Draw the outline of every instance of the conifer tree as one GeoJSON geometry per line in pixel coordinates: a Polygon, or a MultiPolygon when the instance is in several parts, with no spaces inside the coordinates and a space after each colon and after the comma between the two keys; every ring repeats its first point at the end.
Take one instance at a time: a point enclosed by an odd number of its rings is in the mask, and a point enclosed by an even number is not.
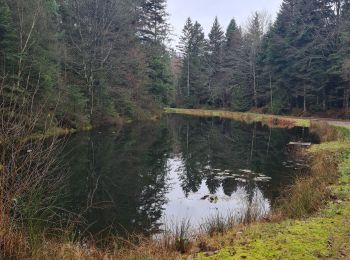
{"type": "Polygon", "coordinates": [[[181,73],[181,77],[179,82],[179,86],[180,92],[185,99],[188,106],[194,106],[198,104],[206,104],[208,97],[204,84],[206,74],[204,70],[204,55],[205,39],[203,29],[201,25],[197,21],[193,24],[190,18],[186,21],[180,41],[179,48],[182,54],[183,60],[181,73]]]}
{"type": "Polygon", "coordinates": [[[242,84],[246,79],[244,71],[247,71],[247,64],[245,60],[243,45],[243,37],[241,28],[238,27],[235,20],[232,19],[227,29],[225,43],[223,49],[223,59],[221,71],[222,71],[221,76],[220,84],[222,85],[222,96],[223,104],[226,108],[232,106],[233,109],[238,110],[244,110],[249,109],[250,106],[249,101],[247,105],[237,104],[239,99],[243,104],[245,99],[244,94],[248,92],[244,90],[240,91],[241,86],[242,88],[246,84],[242,84]]]}
{"type": "Polygon", "coordinates": [[[167,39],[169,30],[169,26],[167,21],[168,17],[168,13],[166,12],[167,2],[166,0],[141,0],[139,16],[139,35],[144,44],[143,46],[146,54],[146,60],[148,67],[148,83],[146,87],[148,91],[153,97],[154,101],[161,104],[168,103],[168,99],[169,93],[173,91],[171,87],[172,81],[170,70],[170,59],[164,43],[167,39]]]}
{"type": "Polygon", "coordinates": [[[222,64],[223,54],[223,47],[225,38],[224,37],[224,33],[218,21],[216,16],[213,25],[209,34],[209,38],[207,42],[206,53],[206,62],[208,77],[208,89],[210,93],[210,101],[216,105],[222,106],[222,101],[220,97],[220,92],[223,92],[219,83],[220,74],[222,64]]]}
{"type": "Polygon", "coordinates": [[[164,41],[167,37],[169,29],[169,26],[167,22],[168,13],[166,12],[167,0],[141,0],[140,17],[139,25],[140,27],[139,32],[142,40],[149,42],[160,42],[164,41]]]}

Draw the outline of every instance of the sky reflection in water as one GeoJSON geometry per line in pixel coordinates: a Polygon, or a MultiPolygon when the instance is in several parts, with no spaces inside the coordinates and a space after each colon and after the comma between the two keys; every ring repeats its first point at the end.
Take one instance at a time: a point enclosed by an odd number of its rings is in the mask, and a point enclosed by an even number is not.
{"type": "Polygon", "coordinates": [[[193,226],[199,226],[205,219],[218,213],[224,216],[230,214],[240,217],[251,207],[261,215],[268,211],[282,188],[289,184],[297,168],[303,167],[303,162],[293,162],[288,152],[287,145],[290,141],[313,140],[306,129],[270,129],[259,124],[248,124],[216,118],[200,118],[172,115],[164,117],[159,123],[149,122],[131,124],[119,129],[111,128],[74,135],[69,139],[64,153],[64,157],[69,175],[65,189],[64,207],[83,216],[85,220],[84,230],[95,234],[103,231],[116,234],[135,233],[152,234],[163,228],[162,224],[179,223],[183,218],[190,219],[193,226]]]}

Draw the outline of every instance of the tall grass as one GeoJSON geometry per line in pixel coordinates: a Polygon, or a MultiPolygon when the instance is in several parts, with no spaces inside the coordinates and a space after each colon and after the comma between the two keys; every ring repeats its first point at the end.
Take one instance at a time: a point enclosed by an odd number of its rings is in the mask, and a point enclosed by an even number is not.
{"type": "MultiPolygon", "coordinates": [[[[309,159],[310,169],[308,174],[300,177],[296,177],[292,185],[284,191],[280,199],[277,203],[277,206],[274,213],[275,217],[280,218],[302,218],[306,217],[320,209],[329,198],[331,194],[330,185],[335,183],[339,179],[338,166],[338,162],[339,154],[325,150],[319,151],[309,159]]],[[[332,131],[328,132],[322,137],[332,139],[333,135],[332,131]]]]}
{"type": "Polygon", "coordinates": [[[312,120],[310,124],[310,131],[315,134],[319,137],[321,142],[329,142],[338,140],[342,137],[338,129],[335,127],[330,126],[327,122],[323,121],[320,121],[312,120]]]}

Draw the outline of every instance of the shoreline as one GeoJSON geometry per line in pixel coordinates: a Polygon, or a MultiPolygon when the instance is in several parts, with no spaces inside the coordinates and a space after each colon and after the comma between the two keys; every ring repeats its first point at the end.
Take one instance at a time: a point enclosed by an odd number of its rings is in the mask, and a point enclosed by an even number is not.
{"type": "Polygon", "coordinates": [[[179,259],[188,257],[188,259],[275,259],[313,259],[331,257],[350,256],[349,236],[350,228],[350,127],[329,124],[310,119],[265,115],[250,113],[241,113],[222,111],[166,109],[164,113],[206,116],[218,116],[245,122],[261,122],[271,127],[290,128],[295,126],[308,127],[320,136],[321,144],[313,145],[305,151],[311,157],[312,174],[301,181],[296,180],[290,189],[290,194],[279,208],[289,212],[279,215],[277,210],[270,219],[225,228],[225,231],[212,234],[200,233],[191,239],[182,234],[172,236],[163,241],[158,241],[131,235],[129,241],[115,237],[111,237],[111,243],[101,249],[92,242],[83,247],[78,240],[67,240],[63,237],[59,237],[55,240],[47,238],[37,251],[35,257],[50,259],[88,259],[104,258],[113,259],[179,259]],[[282,207],[288,205],[288,209],[282,207]]]}

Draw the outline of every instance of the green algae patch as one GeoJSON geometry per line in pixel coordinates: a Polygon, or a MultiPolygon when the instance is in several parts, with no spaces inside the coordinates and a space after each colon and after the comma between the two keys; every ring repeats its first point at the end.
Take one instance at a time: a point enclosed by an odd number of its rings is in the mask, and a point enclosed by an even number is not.
{"type": "Polygon", "coordinates": [[[296,126],[301,127],[310,127],[310,121],[309,119],[293,117],[262,114],[257,113],[245,112],[236,112],[215,110],[193,109],[166,108],[165,107],[164,112],[170,114],[178,114],[195,116],[206,117],[219,117],[224,118],[250,123],[257,122],[261,122],[271,127],[278,128],[291,128],[296,126]]]}

